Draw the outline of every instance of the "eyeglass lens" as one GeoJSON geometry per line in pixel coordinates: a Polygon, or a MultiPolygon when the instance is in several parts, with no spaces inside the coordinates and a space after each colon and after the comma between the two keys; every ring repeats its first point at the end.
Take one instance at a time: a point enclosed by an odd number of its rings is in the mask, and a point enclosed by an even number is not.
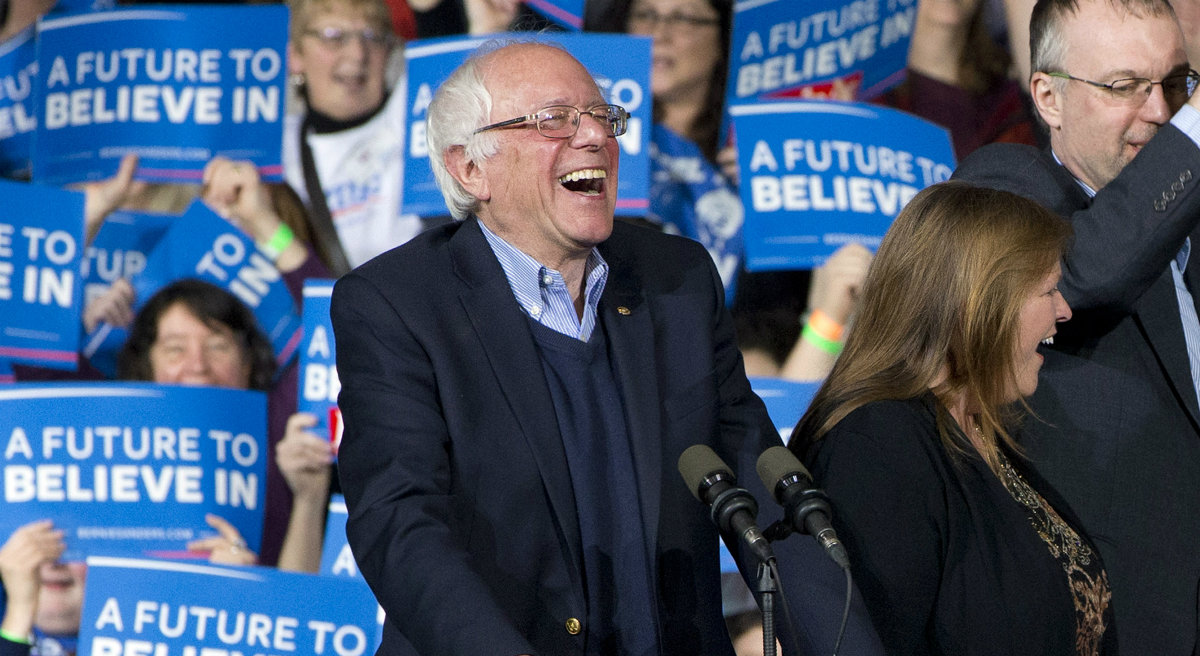
{"type": "MultiPolygon", "coordinates": [[[[1192,74],[1188,73],[1169,76],[1157,84],[1161,85],[1164,96],[1170,99],[1183,100],[1189,99],[1197,87],[1197,77],[1192,74]]],[[[1141,99],[1151,94],[1153,85],[1157,83],[1145,78],[1128,78],[1114,81],[1110,86],[1111,93],[1118,98],[1130,100],[1141,99]]]]}
{"type": "Polygon", "coordinates": [[[632,12],[629,19],[633,23],[640,23],[652,29],[661,23],[669,27],[684,26],[696,28],[718,24],[718,19],[685,14],[674,12],[667,14],[661,14],[653,9],[643,9],[632,12]]]}
{"type": "Polygon", "coordinates": [[[613,105],[603,105],[581,111],[571,106],[555,106],[544,108],[536,114],[536,122],[539,132],[544,136],[554,138],[569,138],[577,132],[582,114],[589,114],[599,122],[609,136],[621,136],[626,130],[627,115],[621,107],[613,105]]]}
{"type": "Polygon", "coordinates": [[[316,37],[326,45],[336,48],[341,48],[348,44],[351,38],[360,38],[365,45],[378,46],[386,46],[390,38],[386,33],[370,28],[359,30],[345,29],[331,26],[318,29],[309,30],[308,33],[316,37]]]}

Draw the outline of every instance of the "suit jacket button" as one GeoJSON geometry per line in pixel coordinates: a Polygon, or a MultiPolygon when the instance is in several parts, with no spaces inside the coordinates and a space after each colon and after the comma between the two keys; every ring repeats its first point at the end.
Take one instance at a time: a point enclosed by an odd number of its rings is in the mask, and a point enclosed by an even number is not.
{"type": "Polygon", "coordinates": [[[1184,187],[1183,181],[1176,181],[1171,184],[1171,189],[1176,192],[1182,191],[1184,187]]]}
{"type": "Polygon", "coordinates": [[[1192,174],[1190,170],[1185,170],[1180,173],[1179,176],[1180,181],[1186,182],[1192,178],[1192,174]]]}
{"type": "Polygon", "coordinates": [[[1167,205],[1166,201],[1161,199],[1157,199],[1153,205],[1155,210],[1160,212],[1165,211],[1167,205]]]}
{"type": "Polygon", "coordinates": [[[581,624],[579,620],[573,617],[566,620],[565,625],[567,632],[571,635],[576,635],[580,633],[581,629],[581,624]]]}

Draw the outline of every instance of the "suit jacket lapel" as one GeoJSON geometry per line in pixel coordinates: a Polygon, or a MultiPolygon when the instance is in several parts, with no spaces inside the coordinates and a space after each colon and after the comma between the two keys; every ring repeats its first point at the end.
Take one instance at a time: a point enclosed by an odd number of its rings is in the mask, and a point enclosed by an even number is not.
{"type": "Polygon", "coordinates": [[[654,565],[661,494],[662,456],[661,413],[655,363],[654,331],[649,305],[643,295],[640,277],[610,245],[604,243],[599,250],[610,267],[609,277],[600,304],[600,318],[609,342],[615,377],[621,393],[636,471],[645,534],[647,538],[648,561],[654,565]]]}
{"type": "Polygon", "coordinates": [[[468,286],[459,296],[487,355],[488,361],[538,466],[551,505],[570,552],[574,583],[582,595],[581,563],[581,540],[576,502],[556,414],[536,347],[526,318],[517,304],[502,268],[491,250],[476,221],[473,217],[467,221],[451,240],[450,249],[456,273],[468,286]]]}
{"type": "Polygon", "coordinates": [[[1137,318],[1160,364],[1166,372],[1170,382],[1181,399],[1194,425],[1200,431],[1200,408],[1192,375],[1172,274],[1169,269],[1156,281],[1139,301],[1137,307],[1137,318]]]}

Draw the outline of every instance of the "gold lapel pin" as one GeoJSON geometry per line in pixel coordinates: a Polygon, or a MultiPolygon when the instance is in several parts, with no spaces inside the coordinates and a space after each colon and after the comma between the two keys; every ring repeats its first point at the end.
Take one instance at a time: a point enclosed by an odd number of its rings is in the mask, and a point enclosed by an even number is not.
{"type": "Polygon", "coordinates": [[[616,309],[619,314],[622,315],[627,316],[631,314],[631,311],[627,307],[623,306],[618,306],[616,309]]]}

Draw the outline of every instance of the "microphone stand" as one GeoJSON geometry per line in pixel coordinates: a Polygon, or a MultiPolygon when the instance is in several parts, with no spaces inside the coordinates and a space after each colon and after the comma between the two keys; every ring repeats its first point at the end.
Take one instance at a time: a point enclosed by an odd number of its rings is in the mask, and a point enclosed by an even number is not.
{"type": "Polygon", "coordinates": [[[779,590],[777,581],[774,575],[773,568],[767,563],[759,562],[758,569],[757,591],[760,595],[760,604],[762,616],[762,623],[764,647],[763,656],[777,656],[774,614],[774,607],[775,595],[779,590]]]}

